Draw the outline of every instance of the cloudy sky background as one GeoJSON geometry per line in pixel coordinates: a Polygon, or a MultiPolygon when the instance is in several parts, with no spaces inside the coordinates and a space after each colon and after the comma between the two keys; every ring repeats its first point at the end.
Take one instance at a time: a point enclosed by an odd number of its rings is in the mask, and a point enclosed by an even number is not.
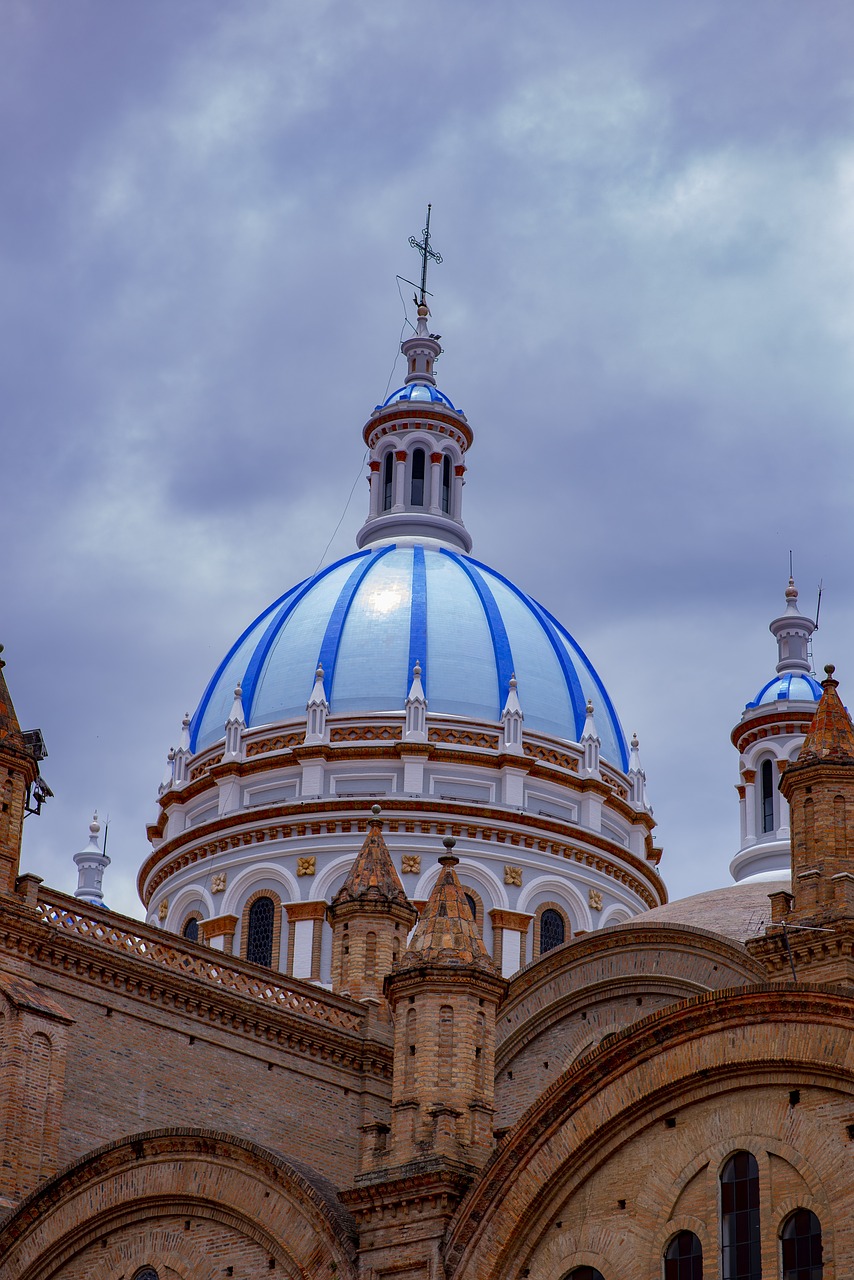
{"type": "Polygon", "coordinates": [[[767,622],[781,611],[790,547],[806,611],[825,580],[815,665],[835,660],[848,702],[854,700],[854,559],[850,553],[854,468],[854,24],[849,3],[533,0],[528,5],[270,0],[0,1],[0,138],[3,184],[0,284],[2,617],[7,676],[24,727],[41,726],[50,752],[43,771],[57,797],[26,825],[25,866],[70,891],[93,807],[110,816],[108,901],[138,915],[135,879],[167,751],[227,647],[250,619],[294,582],[324,562],[349,552],[367,505],[360,426],[389,383],[404,316],[395,275],[416,276],[419,258],[407,244],[432,200],[434,241],[446,260],[433,274],[434,326],[444,337],[439,380],[476,429],[464,505],[476,555],[505,572],[562,618],[599,668],[628,732],[639,731],[672,897],[725,883],[737,843],[736,758],[728,732],[777,661],[767,622]]]}

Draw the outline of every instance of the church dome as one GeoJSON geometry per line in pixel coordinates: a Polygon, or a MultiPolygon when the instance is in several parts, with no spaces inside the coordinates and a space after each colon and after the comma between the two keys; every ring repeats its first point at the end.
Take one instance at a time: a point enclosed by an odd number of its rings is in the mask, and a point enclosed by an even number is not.
{"type": "Polygon", "coordinates": [[[394,404],[404,402],[425,402],[444,405],[462,416],[462,411],[456,408],[448,396],[443,393],[435,386],[428,383],[413,382],[398,389],[389,395],[375,411],[378,411],[394,404]]]}
{"type": "Polygon", "coordinates": [[[787,672],[768,681],[759,691],[755,698],[746,704],[748,709],[771,704],[780,701],[793,701],[818,702],[822,695],[822,688],[819,682],[809,674],[798,672],[787,672]]]}
{"type": "Polygon", "coordinates": [[[321,667],[331,715],[402,712],[416,662],[423,666],[422,682],[431,713],[479,721],[499,722],[514,673],[527,730],[577,743],[584,729],[586,701],[592,701],[603,758],[622,771],[629,769],[625,738],[613,705],[597,673],[570,633],[544,608],[493,568],[430,540],[404,538],[347,556],[297,585],[269,606],[240,636],[212,677],[191,723],[191,748],[198,752],[223,738],[236,684],[240,684],[247,727],[304,719],[317,667],[321,667]]]}

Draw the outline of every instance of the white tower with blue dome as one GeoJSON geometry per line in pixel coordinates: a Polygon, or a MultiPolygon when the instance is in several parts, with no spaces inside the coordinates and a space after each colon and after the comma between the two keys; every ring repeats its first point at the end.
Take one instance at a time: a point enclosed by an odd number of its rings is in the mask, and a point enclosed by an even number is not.
{"type": "Polygon", "coordinates": [[[172,781],[160,790],[158,820],[148,829],[153,851],[140,871],[139,888],[151,921],[294,976],[329,983],[332,939],[325,912],[356,858],[376,802],[381,806],[385,838],[408,897],[417,905],[427,899],[437,874],[436,849],[445,834],[456,837],[459,874],[486,945],[506,975],[575,934],[626,920],[666,900],[635,743],[631,758],[619,719],[599,675],[573,637],[551,613],[497,571],[470,556],[472,541],[461,516],[465,460],[474,436],[465,416],[436,386],[434,366],[442,351],[422,295],[415,334],[400,345],[408,365],[404,385],[374,409],[362,433],[369,450],[370,507],[354,552],[287,590],[247,626],[214,672],[172,758],[172,781]]]}
{"type": "Polygon", "coordinates": [[[787,879],[792,871],[788,804],[778,789],[780,776],[787,763],[796,758],[822,692],[822,686],[811,673],[810,640],[817,624],[799,611],[797,589],[791,576],[785,592],[786,610],[768,626],[778,644],[776,673],[747,705],[731,737],[739,755],[740,848],[729,867],[736,882],[752,879],[787,879]]]}

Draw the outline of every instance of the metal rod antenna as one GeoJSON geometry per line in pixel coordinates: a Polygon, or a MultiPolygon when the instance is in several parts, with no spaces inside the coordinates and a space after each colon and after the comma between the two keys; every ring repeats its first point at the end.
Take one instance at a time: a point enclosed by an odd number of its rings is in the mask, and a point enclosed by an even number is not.
{"type": "Polygon", "coordinates": [[[425,299],[427,278],[427,267],[429,251],[429,240],[431,209],[431,203],[428,203],[426,223],[424,234],[424,238],[425,252],[423,256],[421,280],[421,303],[424,303],[425,299]]]}
{"type": "Polygon", "coordinates": [[[793,578],[793,553],[790,548],[789,555],[789,563],[790,575],[789,573],[790,578],[793,578]]]}
{"type": "Polygon", "coordinates": [[[819,619],[823,586],[823,579],[820,579],[818,590],[818,595],[815,622],[815,630],[818,630],[819,619]]]}

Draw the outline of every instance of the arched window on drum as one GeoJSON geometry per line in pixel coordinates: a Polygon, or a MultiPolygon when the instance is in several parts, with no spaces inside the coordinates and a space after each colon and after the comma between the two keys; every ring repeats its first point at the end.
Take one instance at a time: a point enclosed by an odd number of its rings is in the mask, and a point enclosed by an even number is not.
{"type": "Polygon", "coordinates": [[[701,1242],[695,1234],[689,1231],[680,1231],[669,1243],[664,1254],[664,1280],[703,1280],[703,1259],[701,1242]]]}
{"type": "Polygon", "coordinates": [[[249,909],[246,949],[246,960],[268,967],[272,966],[273,943],[275,918],[275,904],[272,898],[267,896],[260,896],[253,901],[249,909]]]}
{"type": "Polygon", "coordinates": [[[192,914],[185,923],[182,932],[182,936],[186,939],[194,943],[199,942],[199,918],[192,914]]]}
{"type": "Polygon", "coordinates": [[[782,1265],[783,1280],[823,1280],[823,1250],[821,1224],[817,1216],[809,1210],[799,1208],[785,1220],[781,1233],[782,1265]]]}

